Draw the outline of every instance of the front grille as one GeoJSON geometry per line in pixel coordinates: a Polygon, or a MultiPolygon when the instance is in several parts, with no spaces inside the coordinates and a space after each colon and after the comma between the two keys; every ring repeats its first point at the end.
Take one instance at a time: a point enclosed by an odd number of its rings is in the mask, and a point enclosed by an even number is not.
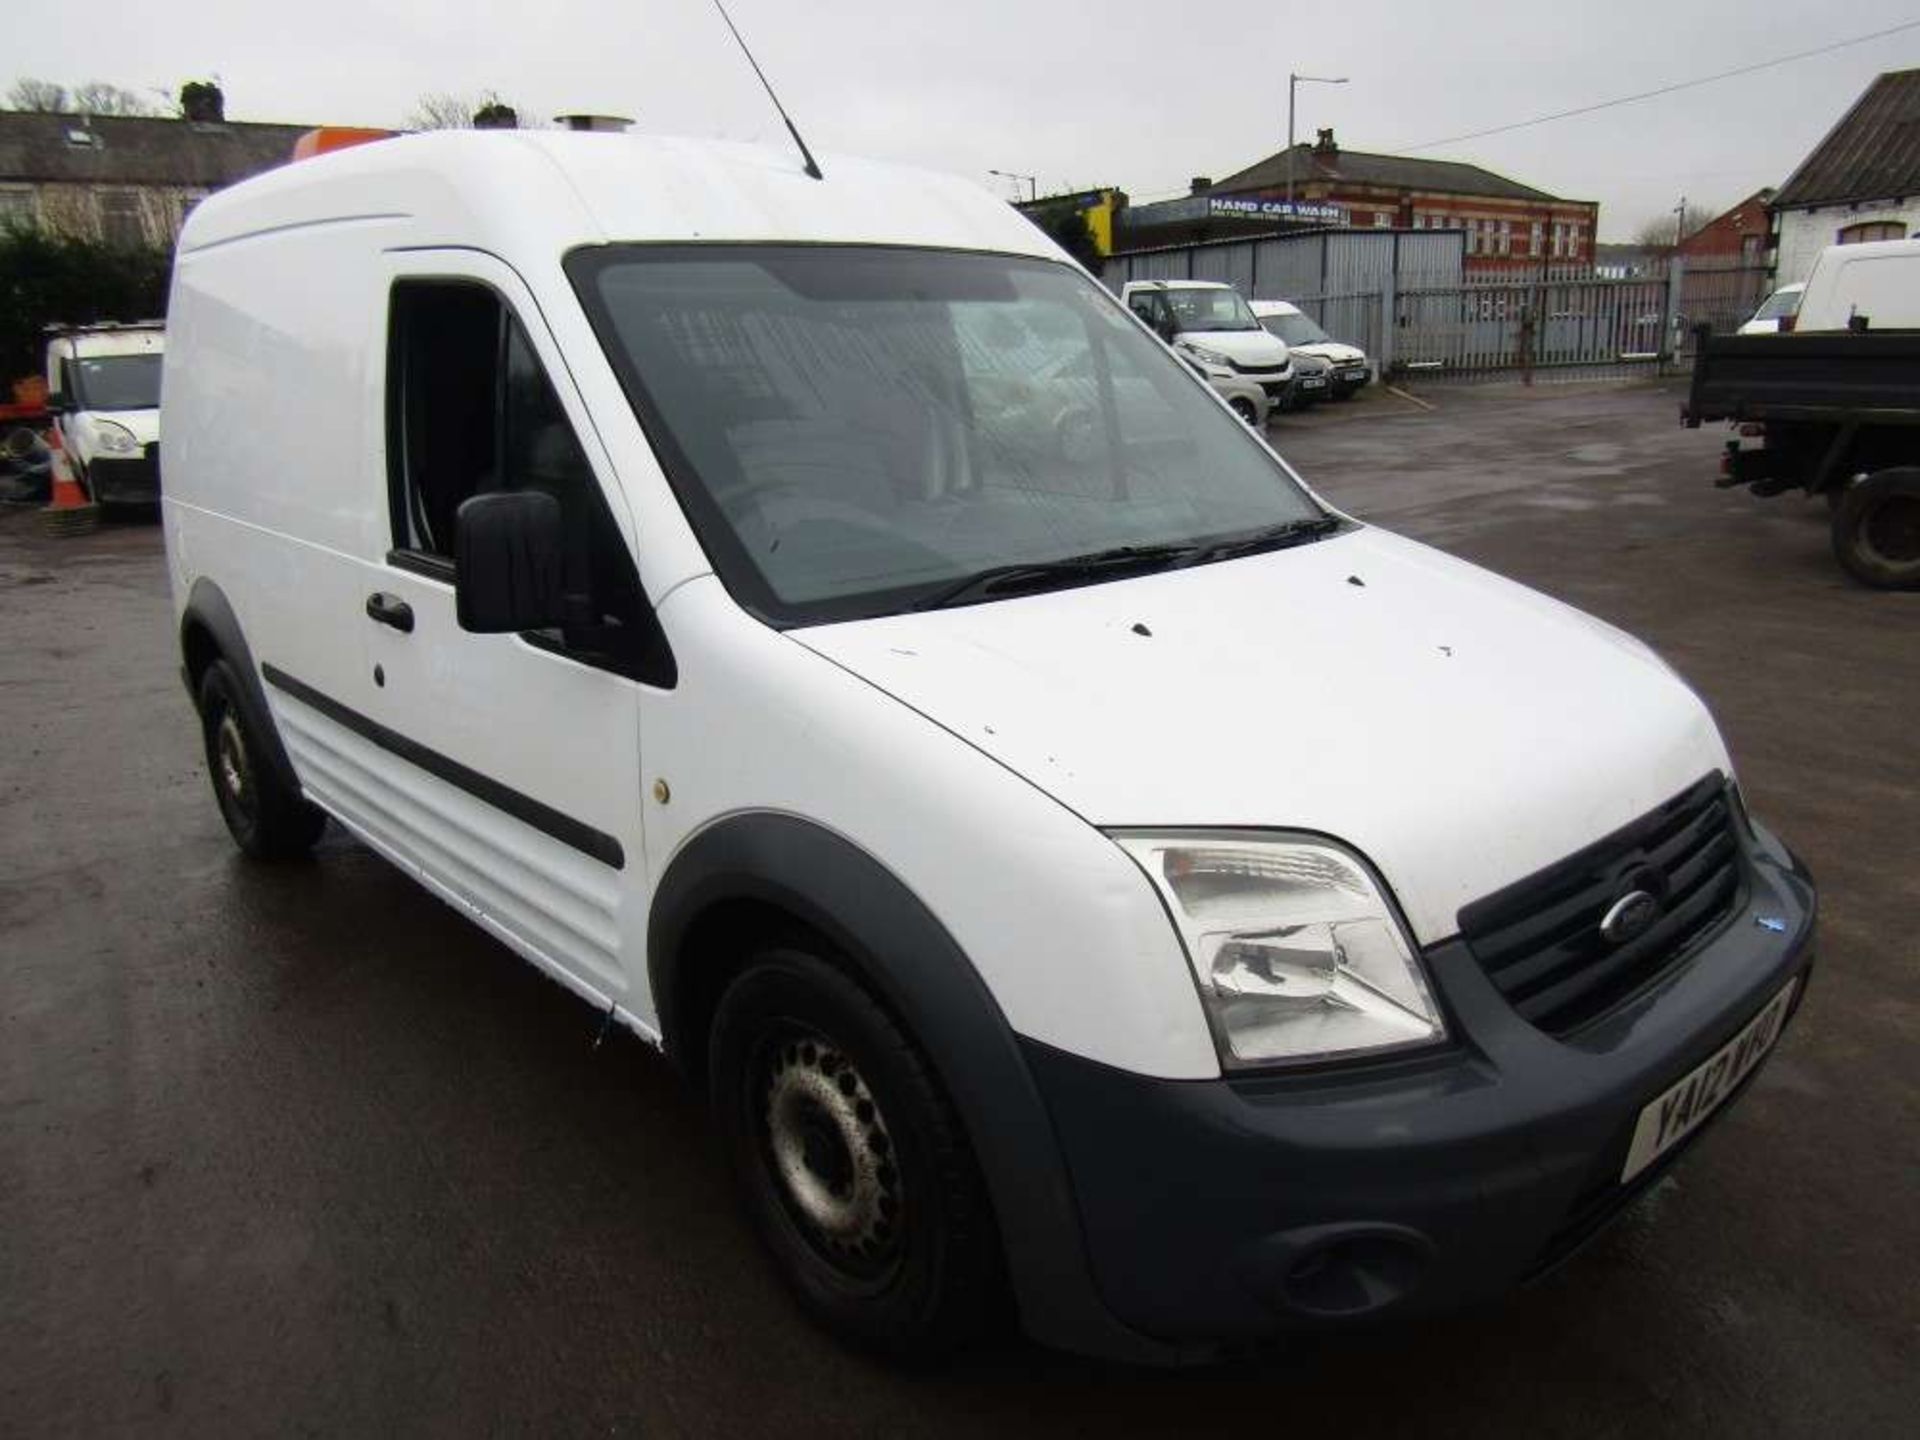
{"type": "Polygon", "coordinates": [[[1237,372],[1243,374],[1260,376],[1282,374],[1288,366],[1284,363],[1278,364],[1244,364],[1237,362],[1232,362],[1233,369],[1237,372]]]}
{"type": "Polygon", "coordinates": [[[1462,909],[1461,935],[1493,984],[1523,1018],[1550,1034],[1565,1035],[1605,1014],[1685,957],[1732,909],[1742,886],[1737,833],[1728,787],[1717,771],[1646,815],[1558,863],[1462,909]],[[1644,889],[1659,901],[1659,913],[1644,932],[1619,944],[1602,936],[1599,924],[1617,900],[1631,889],[1644,889]]]}

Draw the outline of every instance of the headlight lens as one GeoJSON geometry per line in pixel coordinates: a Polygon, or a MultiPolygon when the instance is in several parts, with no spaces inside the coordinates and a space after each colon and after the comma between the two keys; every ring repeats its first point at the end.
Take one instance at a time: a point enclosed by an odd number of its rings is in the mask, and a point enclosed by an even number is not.
{"type": "Polygon", "coordinates": [[[1231,373],[1233,368],[1231,359],[1220,352],[1196,345],[1188,345],[1183,347],[1193,357],[1205,364],[1227,370],[1231,373]]]}
{"type": "Polygon", "coordinates": [[[1181,935],[1226,1068],[1359,1055],[1434,1043],[1445,1036],[1445,1025],[1412,947],[1370,871],[1357,857],[1330,842],[1284,837],[1123,832],[1112,837],[1140,864],[1164,898],[1181,935]]]}
{"type": "Polygon", "coordinates": [[[96,421],[96,436],[100,449],[108,453],[125,454],[139,449],[139,443],[130,431],[114,422],[106,421],[96,421]]]}

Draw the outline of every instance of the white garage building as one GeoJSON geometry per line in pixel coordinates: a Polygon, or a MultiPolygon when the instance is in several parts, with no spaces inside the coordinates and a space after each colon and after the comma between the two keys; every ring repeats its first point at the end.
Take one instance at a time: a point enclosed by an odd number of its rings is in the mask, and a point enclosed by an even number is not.
{"type": "Polygon", "coordinates": [[[1920,233],[1920,69],[1883,73],[1794,172],[1771,201],[1776,226],[1775,284],[1805,281],[1821,249],[1834,244],[1909,237],[1920,233]]]}

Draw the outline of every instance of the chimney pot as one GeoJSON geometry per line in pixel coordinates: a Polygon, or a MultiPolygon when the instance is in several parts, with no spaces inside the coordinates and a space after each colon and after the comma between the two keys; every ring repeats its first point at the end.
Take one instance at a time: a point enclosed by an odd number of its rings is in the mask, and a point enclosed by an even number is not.
{"type": "Polygon", "coordinates": [[[1190,181],[1190,195],[1200,195],[1211,189],[1213,182],[1212,177],[1202,176],[1193,176],[1190,181]]]}

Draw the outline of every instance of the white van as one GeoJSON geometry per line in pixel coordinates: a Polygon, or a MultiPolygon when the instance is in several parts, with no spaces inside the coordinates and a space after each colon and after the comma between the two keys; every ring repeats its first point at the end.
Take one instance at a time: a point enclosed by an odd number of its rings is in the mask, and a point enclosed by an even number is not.
{"type": "Polygon", "coordinates": [[[1805,287],[1804,281],[1781,286],[1771,292],[1750,317],[1737,328],[1740,335],[1784,333],[1794,328],[1805,287]]]}
{"type": "Polygon", "coordinates": [[[777,151],[621,134],[466,132],[389,139],[269,171],[196,206],[178,246],[165,377],[167,548],[183,658],[221,812],[249,856],[299,856],[330,817],[611,1019],[664,1049],[709,1096],[755,1227],[805,1305],[841,1333],[892,1351],[947,1346],[1011,1313],[1046,1343],[1145,1361],[1363,1316],[1432,1314],[1498,1293],[1556,1263],[1658,1175],[1765,1055],[1805,989],[1815,902],[1805,871],[1745,810],[1726,749],[1700,699],[1645,645],[1548,598],[1331,510],[1179,360],[1015,210],[962,180],[830,157],[819,180],[777,151]]]}
{"type": "Polygon", "coordinates": [[[77,477],[95,503],[151,503],[158,498],[159,399],[164,333],[159,322],[78,327],[60,330],[50,339],[46,354],[46,375],[51,407],[58,417],[62,443],[77,477]]]}
{"type": "Polygon", "coordinates": [[[1795,331],[1842,331],[1857,324],[1878,330],[1920,328],[1920,238],[1829,246],[1822,251],[1809,275],[1793,327],[1795,331]]]}
{"type": "Polygon", "coordinates": [[[1365,352],[1359,347],[1334,340],[1319,324],[1290,302],[1254,299],[1248,307],[1269,332],[1286,343],[1292,356],[1311,355],[1325,361],[1330,371],[1334,398],[1349,399],[1369,383],[1371,368],[1365,352]]]}
{"type": "Polygon", "coordinates": [[[1236,289],[1222,282],[1186,280],[1127,281],[1122,287],[1121,300],[1163,340],[1203,366],[1239,375],[1260,385],[1274,406],[1287,404],[1297,377],[1286,344],[1268,332],[1236,289]]]}

